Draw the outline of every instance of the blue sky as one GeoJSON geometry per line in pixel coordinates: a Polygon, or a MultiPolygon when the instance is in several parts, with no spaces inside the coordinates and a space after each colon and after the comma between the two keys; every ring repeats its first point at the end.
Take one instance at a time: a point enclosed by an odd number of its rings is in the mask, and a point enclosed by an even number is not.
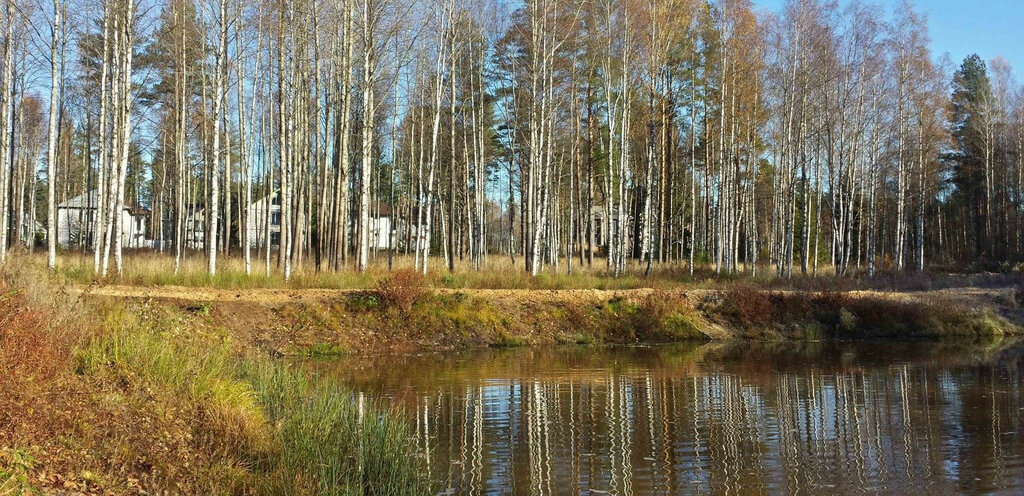
{"type": "MultiPolygon", "coordinates": [[[[957,66],[968,54],[977,53],[987,62],[999,54],[1009,62],[1019,83],[1024,81],[1024,0],[911,0],[916,9],[927,16],[933,53],[936,58],[947,52],[957,66]]],[[[787,0],[753,0],[758,7],[777,11],[787,0]]],[[[903,0],[869,0],[891,10],[901,4],[903,0]]],[[[840,0],[844,5],[847,0],[840,0]]]]}

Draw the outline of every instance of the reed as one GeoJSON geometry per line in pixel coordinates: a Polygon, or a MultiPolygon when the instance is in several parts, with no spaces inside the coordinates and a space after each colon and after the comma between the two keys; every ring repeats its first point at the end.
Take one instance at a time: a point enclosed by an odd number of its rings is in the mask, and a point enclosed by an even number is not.
{"type": "Polygon", "coordinates": [[[298,372],[286,363],[251,353],[239,357],[227,341],[187,336],[178,332],[176,319],[170,315],[118,305],[104,310],[106,332],[90,341],[77,356],[79,373],[90,375],[112,374],[125,380],[143,381],[150,390],[175,395],[198,412],[197,436],[244,471],[226,486],[247,487],[254,492],[274,494],[412,495],[431,494],[432,484],[420,476],[421,465],[403,418],[378,404],[364,402],[342,385],[298,372]]]}
{"type": "Polygon", "coordinates": [[[370,404],[335,382],[319,380],[270,362],[248,362],[243,375],[253,386],[270,423],[277,425],[277,437],[280,447],[277,458],[270,461],[265,471],[281,471],[270,491],[277,494],[425,495],[433,493],[433,485],[422,475],[422,467],[406,425],[399,415],[376,404],[370,404]]]}

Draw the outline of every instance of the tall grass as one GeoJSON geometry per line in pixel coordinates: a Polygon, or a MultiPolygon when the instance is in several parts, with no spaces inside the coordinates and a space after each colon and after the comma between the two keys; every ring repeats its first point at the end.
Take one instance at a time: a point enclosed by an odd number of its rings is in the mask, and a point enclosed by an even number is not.
{"type": "Polygon", "coordinates": [[[324,381],[301,374],[275,363],[253,362],[247,367],[244,376],[253,386],[269,421],[277,427],[280,446],[279,457],[266,468],[273,469],[274,464],[282,472],[271,492],[278,494],[411,495],[434,493],[429,480],[421,475],[421,468],[406,425],[397,414],[363,402],[343,387],[332,381],[324,381]]]}
{"type": "MultiPolygon", "coordinates": [[[[318,271],[311,263],[295,268],[290,281],[284,281],[282,273],[273,262],[269,276],[262,261],[254,261],[249,275],[245,273],[243,260],[236,256],[219,258],[217,275],[210,277],[205,258],[196,253],[183,259],[177,273],[173,269],[173,258],[169,255],[146,251],[140,251],[125,255],[122,275],[103,278],[94,276],[92,255],[69,252],[61,254],[58,261],[59,271],[68,281],[78,283],[107,282],[132,285],[206,287],[233,289],[272,288],[290,288],[369,289],[395,271],[412,269],[415,261],[410,257],[396,255],[390,268],[385,255],[373,258],[367,270],[361,273],[350,266],[337,271],[327,270],[318,271]]],[[[431,270],[424,281],[428,286],[457,289],[629,289],[677,285],[681,283],[699,281],[713,276],[713,272],[700,270],[697,277],[690,277],[688,269],[678,266],[657,267],[650,277],[644,277],[642,266],[632,267],[618,278],[612,276],[601,262],[589,267],[575,264],[573,274],[568,274],[564,264],[558,268],[549,267],[535,278],[525,271],[521,263],[512,264],[508,258],[491,256],[479,271],[467,260],[457,262],[454,271],[448,271],[440,260],[432,260],[431,270]]]]}
{"type": "Polygon", "coordinates": [[[224,257],[219,261],[217,275],[210,276],[205,258],[197,254],[183,258],[177,274],[173,269],[173,256],[147,251],[140,251],[125,255],[122,275],[118,277],[112,268],[106,278],[96,276],[93,271],[93,261],[91,256],[78,253],[63,253],[58,260],[59,273],[68,281],[77,283],[110,282],[119,284],[165,286],[210,287],[237,289],[264,288],[369,288],[376,283],[375,271],[364,273],[349,270],[329,273],[323,272],[296,270],[291,280],[286,283],[281,272],[274,265],[268,276],[261,261],[254,261],[249,275],[245,272],[243,260],[237,257],[224,257]]]}
{"type": "Polygon", "coordinates": [[[77,356],[79,372],[88,375],[111,374],[123,381],[142,381],[150,390],[178,396],[183,404],[198,411],[197,437],[240,468],[232,481],[222,481],[221,489],[249,488],[245,491],[272,494],[411,495],[432,494],[430,482],[420,476],[420,462],[402,417],[375,404],[366,404],[341,385],[297,372],[286,364],[250,353],[239,357],[227,343],[179,334],[175,318],[118,306],[106,310],[106,332],[92,339],[77,356]]]}
{"type": "MultiPolygon", "coordinates": [[[[521,258],[515,261],[503,256],[490,256],[478,271],[468,259],[456,261],[453,271],[448,271],[441,260],[432,260],[431,271],[423,280],[429,287],[457,289],[538,289],[542,290],[587,289],[623,290],[642,288],[669,289],[684,286],[693,288],[756,284],[760,287],[817,291],[867,289],[905,291],[967,286],[1003,286],[1024,283],[1024,273],[1018,267],[1003,273],[910,273],[880,272],[870,279],[865,273],[856,271],[846,276],[836,276],[829,266],[820,266],[817,274],[797,275],[790,279],[773,278],[773,270],[760,270],[754,278],[746,266],[737,274],[718,273],[710,264],[699,264],[692,275],[686,263],[655,264],[649,274],[645,273],[646,265],[630,260],[624,273],[617,277],[608,271],[604,260],[595,260],[591,266],[573,261],[573,272],[569,275],[567,260],[562,258],[558,267],[547,265],[538,276],[531,276],[523,267],[521,258]]],[[[108,282],[120,284],[159,286],[215,287],[228,289],[285,288],[369,289],[395,271],[413,269],[412,257],[396,255],[390,265],[385,253],[376,253],[365,272],[356,271],[350,264],[337,271],[326,269],[318,270],[310,260],[294,267],[291,280],[286,282],[274,257],[267,275],[263,259],[254,257],[250,275],[245,273],[243,260],[237,255],[219,257],[217,275],[209,277],[206,259],[196,252],[184,257],[176,274],[173,269],[173,256],[142,249],[125,254],[122,276],[96,277],[93,273],[93,255],[79,252],[62,252],[58,259],[59,272],[69,281],[77,283],[108,282]]],[[[35,257],[41,264],[44,256],[36,253],[35,257]]]]}

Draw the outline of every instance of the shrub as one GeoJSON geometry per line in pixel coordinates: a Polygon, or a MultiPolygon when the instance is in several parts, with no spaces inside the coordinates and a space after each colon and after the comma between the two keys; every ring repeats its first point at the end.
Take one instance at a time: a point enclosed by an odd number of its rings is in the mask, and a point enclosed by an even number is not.
{"type": "Polygon", "coordinates": [[[675,341],[704,339],[706,336],[700,329],[697,320],[692,312],[675,312],[665,316],[662,320],[662,330],[665,337],[670,340],[675,341]]]}
{"type": "Polygon", "coordinates": [[[825,338],[825,334],[824,330],[820,324],[815,322],[812,322],[802,326],[800,330],[802,335],[802,339],[806,341],[820,341],[825,338]]]}
{"type": "Polygon", "coordinates": [[[357,291],[349,294],[345,300],[345,309],[350,312],[364,312],[376,309],[381,307],[381,300],[379,294],[375,292],[365,291],[357,291]]]}
{"type": "Polygon", "coordinates": [[[771,323],[788,323],[798,320],[802,320],[812,314],[817,308],[815,297],[808,293],[800,291],[791,293],[774,292],[767,295],[768,300],[771,302],[771,323]]]}
{"type": "Polygon", "coordinates": [[[21,292],[8,289],[4,282],[0,280],[0,439],[4,439],[21,423],[19,419],[24,413],[50,401],[52,397],[51,383],[58,380],[66,370],[65,364],[70,353],[70,345],[65,334],[48,331],[47,324],[50,316],[46,312],[31,305],[21,292]]]}
{"type": "Polygon", "coordinates": [[[457,288],[462,287],[463,283],[459,279],[459,278],[452,274],[444,274],[441,278],[440,282],[442,286],[449,288],[457,288]]]}
{"type": "Polygon", "coordinates": [[[857,321],[857,316],[845,308],[841,308],[839,314],[839,330],[846,332],[851,332],[856,329],[857,321]]]}
{"type": "Polygon", "coordinates": [[[399,270],[379,281],[376,289],[376,293],[382,306],[386,308],[395,308],[404,314],[410,312],[413,306],[424,294],[424,278],[419,272],[407,269],[399,270]]]}
{"type": "Polygon", "coordinates": [[[603,315],[601,320],[605,323],[605,334],[607,339],[614,342],[669,342],[702,339],[706,337],[699,329],[698,320],[692,307],[679,295],[663,291],[655,291],[637,302],[617,297],[610,300],[601,307],[603,315]]]}
{"type": "Polygon", "coordinates": [[[725,292],[723,299],[722,313],[744,325],[759,326],[769,326],[773,320],[773,300],[780,301],[787,300],[783,296],[766,292],[749,285],[738,285],[725,292]]]}

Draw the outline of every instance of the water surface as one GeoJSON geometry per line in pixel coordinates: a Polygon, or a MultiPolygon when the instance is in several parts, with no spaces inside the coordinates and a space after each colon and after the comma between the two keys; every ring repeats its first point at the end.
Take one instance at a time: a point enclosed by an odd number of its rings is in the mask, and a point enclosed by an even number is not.
{"type": "Polygon", "coordinates": [[[1024,493],[1024,347],[1019,344],[972,345],[831,343],[715,344],[660,347],[515,349],[345,360],[306,364],[349,384],[365,396],[392,403],[407,415],[431,474],[442,481],[446,494],[654,495],[698,494],[1001,493],[1024,493]]]}

